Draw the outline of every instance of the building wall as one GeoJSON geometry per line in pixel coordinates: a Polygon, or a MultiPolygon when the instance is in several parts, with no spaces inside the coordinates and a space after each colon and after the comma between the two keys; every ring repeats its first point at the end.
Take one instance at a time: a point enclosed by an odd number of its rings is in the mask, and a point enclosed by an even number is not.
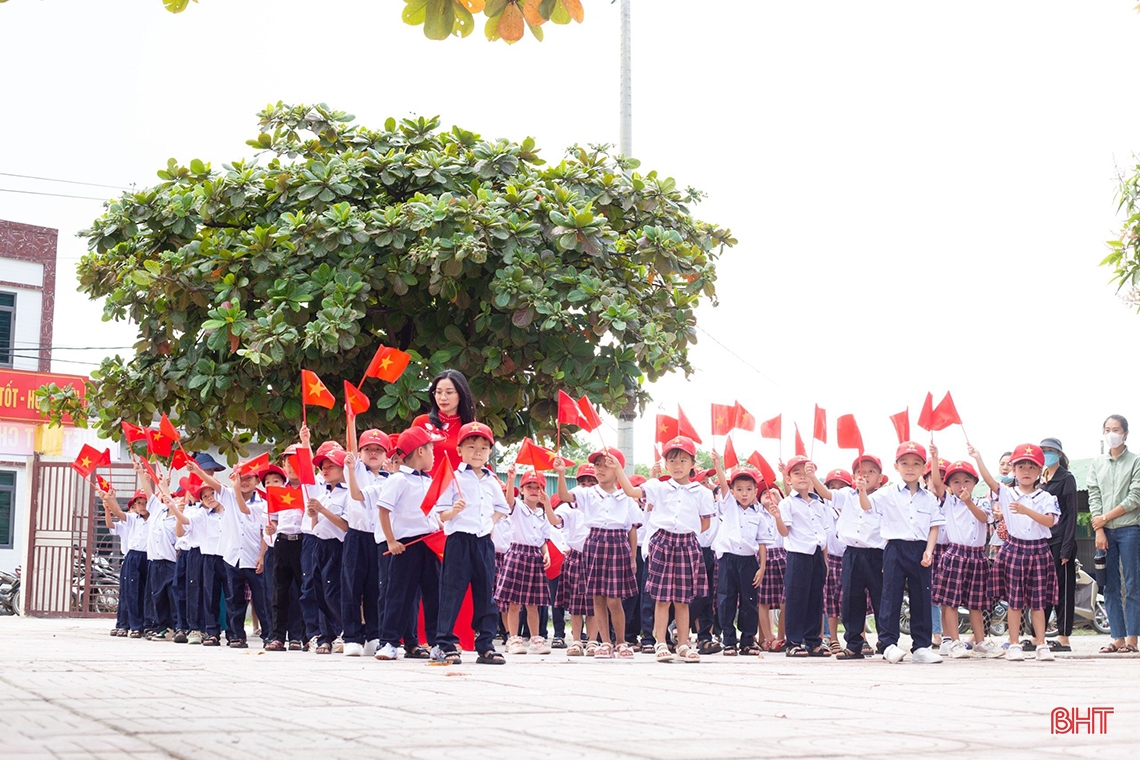
{"type": "Polygon", "coordinates": [[[17,293],[15,346],[23,355],[39,355],[16,359],[12,368],[50,373],[56,277],[57,231],[53,229],[0,220],[0,289],[17,293]]]}

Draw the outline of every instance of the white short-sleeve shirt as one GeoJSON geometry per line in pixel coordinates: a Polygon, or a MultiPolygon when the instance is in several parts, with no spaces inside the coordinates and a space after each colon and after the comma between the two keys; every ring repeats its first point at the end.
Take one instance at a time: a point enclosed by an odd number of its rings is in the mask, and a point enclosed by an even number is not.
{"type": "Polygon", "coordinates": [[[938,500],[932,493],[920,487],[913,494],[904,482],[896,484],[889,484],[879,489],[869,497],[873,509],[880,515],[880,532],[883,540],[928,541],[930,527],[940,526],[945,523],[938,500]]]}
{"type": "Polygon", "coordinates": [[[826,550],[828,532],[831,521],[827,513],[828,508],[816,494],[810,492],[805,500],[798,492],[782,499],[779,505],[780,516],[788,530],[788,534],[784,538],[784,547],[787,551],[805,554],[814,554],[816,550],[826,550]]]}
{"type": "Polygon", "coordinates": [[[671,479],[665,481],[651,479],[640,486],[646,497],[648,512],[648,523],[651,531],[659,530],[680,534],[690,533],[697,534],[701,533],[701,518],[715,516],[716,508],[711,491],[695,481],[682,485],[671,479]]]}
{"type": "Polygon", "coordinates": [[[1053,516],[1052,525],[1056,524],[1060,516],[1060,511],[1056,497],[1039,488],[1031,494],[1026,494],[1001,483],[998,498],[1004,520],[1010,537],[1022,540],[1048,539],[1051,535],[1051,526],[1039,524],[1026,514],[1014,514],[1008,507],[1015,501],[1039,513],[1053,516]]]}
{"type": "MultiPolygon", "coordinates": [[[[378,509],[388,511],[393,535],[396,540],[427,534],[439,530],[439,519],[433,514],[426,514],[420,509],[431,482],[430,475],[402,466],[398,472],[364,489],[365,507],[378,515],[378,509]]],[[[378,524],[378,541],[385,540],[378,524]]]]}

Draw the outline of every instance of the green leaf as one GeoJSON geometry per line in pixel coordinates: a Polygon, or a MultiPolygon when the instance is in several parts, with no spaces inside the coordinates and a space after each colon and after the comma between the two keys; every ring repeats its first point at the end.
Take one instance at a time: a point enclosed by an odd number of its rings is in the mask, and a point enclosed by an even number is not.
{"type": "Polygon", "coordinates": [[[402,13],[402,18],[404,23],[417,26],[425,23],[427,0],[404,0],[407,4],[402,13]]]}
{"type": "Polygon", "coordinates": [[[149,273],[144,270],[135,270],[129,273],[130,279],[141,288],[149,288],[154,282],[153,278],[149,273]]]}
{"type": "Polygon", "coordinates": [[[189,0],[163,0],[163,3],[166,10],[172,13],[180,13],[188,7],[189,0]]]}
{"type": "Polygon", "coordinates": [[[498,17],[504,10],[507,4],[508,0],[488,0],[485,4],[484,13],[488,18],[498,17]]]}
{"type": "Polygon", "coordinates": [[[205,173],[206,169],[205,164],[199,159],[196,158],[191,160],[190,167],[192,172],[196,174],[200,174],[205,173]]]}
{"type": "Polygon", "coordinates": [[[455,14],[452,0],[427,0],[424,33],[429,39],[438,40],[446,39],[451,33],[455,23],[455,14]]]}
{"type": "Polygon", "coordinates": [[[452,5],[455,16],[454,29],[461,37],[466,37],[470,35],[474,29],[474,19],[470,11],[464,6],[456,0],[453,0],[452,5]]]}

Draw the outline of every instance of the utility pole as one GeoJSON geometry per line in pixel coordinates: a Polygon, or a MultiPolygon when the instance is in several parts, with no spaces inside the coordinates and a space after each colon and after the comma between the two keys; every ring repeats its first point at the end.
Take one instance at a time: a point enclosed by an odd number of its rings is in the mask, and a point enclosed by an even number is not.
{"type": "MultiPolygon", "coordinates": [[[[619,152],[625,156],[632,156],[632,109],[631,86],[631,53],[630,0],[620,0],[621,29],[620,54],[620,91],[619,152]]],[[[634,463],[634,444],[633,423],[637,415],[637,405],[632,399],[618,416],[618,447],[625,457],[627,473],[632,474],[634,463]]]]}

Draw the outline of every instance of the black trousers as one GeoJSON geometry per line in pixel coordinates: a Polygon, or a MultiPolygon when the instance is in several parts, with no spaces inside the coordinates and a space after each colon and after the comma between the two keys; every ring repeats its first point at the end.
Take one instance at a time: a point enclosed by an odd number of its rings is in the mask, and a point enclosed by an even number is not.
{"type": "Polygon", "coordinates": [[[443,651],[455,651],[458,638],[454,632],[454,627],[468,587],[471,588],[473,613],[471,623],[476,636],[475,645],[477,654],[494,650],[493,640],[497,630],[499,614],[493,599],[495,580],[494,548],[490,535],[479,537],[471,533],[457,532],[447,536],[441,574],[437,635],[437,643],[443,651]]]}
{"type": "Polygon", "coordinates": [[[788,648],[802,645],[811,649],[822,645],[821,631],[823,622],[823,590],[826,572],[826,560],[823,551],[817,547],[813,555],[787,551],[787,568],[785,574],[785,593],[786,597],[785,616],[786,643],[788,648]]]}
{"type": "Polygon", "coordinates": [[[373,533],[349,528],[345,536],[341,567],[341,620],[343,628],[343,640],[347,643],[363,644],[368,641],[381,639],[382,610],[379,605],[380,591],[380,579],[378,563],[379,554],[373,533]]]}
{"type": "Polygon", "coordinates": [[[388,556],[386,579],[386,596],[382,611],[382,618],[377,637],[382,644],[390,644],[395,648],[404,639],[405,651],[409,652],[419,644],[415,631],[417,614],[417,595],[422,599],[425,631],[428,645],[436,646],[439,614],[440,584],[440,560],[431,548],[422,541],[412,544],[419,536],[409,536],[400,540],[407,545],[403,553],[388,556]]]}
{"type": "Polygon", "coordinates": [[[881,632],[880,613],[883,579],[883,549],[847,547],[844,554],[841,575],[842,592],[841,603],[841,618],[845,631],[846,649],[855,652],[860,652],[865,641],[866,599],[869,593],[874,613],[877,631],[881,632]]]}
{"type": "Polygon", "coordinates": [[[932,645],[933,623],[930,611],[932,590],[932,567],[923,567],[921,563],[927,541],[889,540],[883,554],[883,584],[880,617],[877,622],[879,632],[878,643],[881,650],[898,643],[900,632],[900,615],[904,587],[908,590],[911,625],[912,652],[932,645]]]}
{"type": "Polygon", "coordinates": [[[1076,586],[1076,566],[1074,558],[1068,558],[1068,562],[1062,564],[1061,547],[1059,543],[1050,543],[1049,547],[1054,559],[1058,581],[1059,600],[1057,605],[1047,606],[1045,610],[1045,618],[1047,622],[1051,613],[1056,612],[1058,627],[1058,635],[1067,637],[1071,635],[1074,622],[1075,594],[1076,586]]]}
{"type": "Polygon", "coordinates": [[[175,562],[167,560],[149,560],[147,580],[154,617],[156,630],[173,629],[176,604],[175,589],[175,562]]]}
{"type": "Polygon", "coordinates": [[[691,624],[696,630],[699,642],[708,642],[712,640],[714,629],[719,633],[720,628],[717,618],[717,601],[718,588],[716,580],[717,568],[717,562],[714,550],[708,547],[701,547],[701,551],[709,592],[707,596],[699,597],[694,600],[690,608],[691,624]]]}
{"type": "Polygon", "coordinates": [[[754,644],[758,630],[758,590],[753,585],[753,580],[759,569],[759,561],[755,555],[740,555],[725,553],[720,559],[716,592],[718,617],[722,633],[722,640],[725,646],[737,646],[737,625],[739,625],[741,646],[747,647],[754,644]]]}
{"type": "MultiPolygon", "coordinates": [[[[302,619],[299,601],[302,582],[301,558],[302,542],[299,534],[296,540],[288,540],[280,533],[276,536],[274,551],[273,583],[275,591],[273,601],[274,608],[272,640],[284,642],[288,640],[307,640],[303,631],[302,619]]],[[[314,630],[311,635],[317,635],[314,630]]]]}

